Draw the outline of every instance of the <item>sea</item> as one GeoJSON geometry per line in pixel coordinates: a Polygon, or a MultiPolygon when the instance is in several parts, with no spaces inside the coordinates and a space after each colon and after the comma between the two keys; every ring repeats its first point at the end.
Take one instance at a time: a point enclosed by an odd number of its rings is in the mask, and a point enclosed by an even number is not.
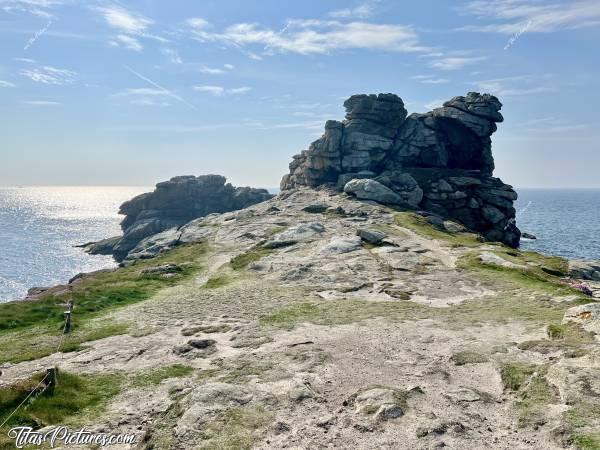
{"type": "MultiPolygon", "coordinates": [[[[117,214],[120,204],[136,195],[151,190],[147,187],[10,187],[0,189],[0,302],[23,298],[31,287],[50,286],[66,282],[77,273],[92,271],[115,266],[115,262],[109,256],[91,256],[74,246],[120,234],[119,224],[122,218],[117,214]]],[[[519,199],[516,204],[518,225],[521,230],[536,236],[537,240],[523,240],[521,246],[525,249],[575,259],[600,259],[600,190],[558,189],[517,189],[519,199]]]]}

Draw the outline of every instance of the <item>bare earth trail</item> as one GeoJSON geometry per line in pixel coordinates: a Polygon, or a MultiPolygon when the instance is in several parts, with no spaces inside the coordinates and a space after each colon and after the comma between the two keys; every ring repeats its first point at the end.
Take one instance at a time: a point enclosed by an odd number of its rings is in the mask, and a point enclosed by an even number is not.
{"type": "Polygon", "coordinates": [[[399,222],[396,210],[326,191],[300,190],[241,211],[211,216],[195,222],[210,247],[205,270],[182,284],[162,290],[151,299],[110,312],[111,321],[131,324],[129,333],[89,342],[84,350],[13,364],[3,370],[3,384],[56,364],[64,371],[78,374],[117,373],[129,378],[179,364],[193,368],[187,375],[164,379],[156,385],[132,387],[118,394],[95,421],[97,430],[140,433],[137,448],[382,449],[543,449],[582,448],[573,436],[598,433],[600,415],[594,410],[600,402],[600,362],[597,337],[576,343],[551,340],[546,327],[560,322],[564,311],[573,305],[560,296],[533,284],[520,284],[509,268],[495,272],[471,266],[474,255],[492,251],[511,262],[505,247],[481,243],[465,233],[449,233],[447,242],[399,222]],[[385,232],[383,242],[369,243],[357,236],[358,229],[385,232]],[[572,418],[574,408],[589,413],[577,424],[572,418]]]}

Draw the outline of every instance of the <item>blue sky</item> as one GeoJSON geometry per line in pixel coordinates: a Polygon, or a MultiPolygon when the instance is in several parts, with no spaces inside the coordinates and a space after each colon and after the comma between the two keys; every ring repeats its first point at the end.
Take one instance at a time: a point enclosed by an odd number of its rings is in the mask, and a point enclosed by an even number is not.
{"type": "Polygon", "coordinates": [[[222,173],[236,184],[276,187],[291,158],[321,134],[325,120],[343,118],[343,99],[355,93],[394,92],[403,98],[409,112],[424,112],[455,96],[471,91],[492,92],[503,101],[505,121],[493,137],[497,174],[507,183],[523,187],[600,187],[600,97],[599,81],[600,5],[599,0],[432,0],[302,1],[258,0],[150,1],[0,0],[0,106],[2,125],[0,185],[124,185],[149,185],[178,174],[222,173]]]}

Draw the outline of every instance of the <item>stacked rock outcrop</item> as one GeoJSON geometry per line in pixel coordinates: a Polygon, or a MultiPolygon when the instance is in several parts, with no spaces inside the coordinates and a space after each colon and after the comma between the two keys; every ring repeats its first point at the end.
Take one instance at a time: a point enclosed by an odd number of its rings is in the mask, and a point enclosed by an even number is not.
{"type": "Polygon", "coordinates": [[[324,134],[306,150],[295,156],[290,164],[290,173],[282,178],[281,189],[287,190],[303,186],[314,187],[325,184],[336,184],[339,189],[365,199],[430,211],[441,216],[458,220],[471,229],[479,232],[488,239],[515,247],[519,245],[520,232],[516,226],[513,202],[518,197],[512,187],[493,177],[494,163],[491,147],[491,136],[497,129],[496,123],[503,121],[500,101],[492,95],[471,92],[464,96],[455,97],[429,113],[407,115],[402,99],[394,94],[354,95],[345,101],[346,115],[344,122],[327,121],[324,134]]]}
{"type": "Polygon", "coordinates": [[[122,261],[139,242],[146,238],[171,228],[178,227],[200,217],[213,213],[222,213],[237,210],[269,199],[273,197],[267,190],[247,187],[235,187],[226,182],[226,178],[220,175],[205,175],[201,176],[179,176],[157,184],[155,191],[142,194],[122,204],[118,213],[125,215],[121,227],[124,233],[122,237],[109,239],[88,245],[86,250],[93,254],[112,254],[117,261],[122,261]]]}

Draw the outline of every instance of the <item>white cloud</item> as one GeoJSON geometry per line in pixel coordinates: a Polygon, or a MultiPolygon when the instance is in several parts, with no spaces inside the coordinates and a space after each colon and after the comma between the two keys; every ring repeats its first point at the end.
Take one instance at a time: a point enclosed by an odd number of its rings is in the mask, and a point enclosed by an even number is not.
{"type": "Polygon", "coordinates": [[[451,80],[444,78],[436,78],[435,76],[431,75],[416,75],[418,76],[413,76],[412,79],[416,80],[421,83],[426,84],[444,84],[449,82],[451,80]]]}
{"type": "Polygon", "coordinates": [[[26,101],[21,101],[21,103],[34,106],[50,106],[59,105],[62,103],[54,101],[38,100],[24,100],[26,101]]]}
{"type": "Polygon", "coordinates": [[[217,75],[225,73],[225,70],[217,68],[212,68],[204,66],[200,70],[200,72],[206,74],[217,75]]]}
{"type": "Polygon", "coordinates": [[[109,45],[119,47],[123,47],[135,51],[139,52],[143,49],[143,45],[139,41],[139,40],[135,38],[128,35],[121,34],[116,36],[114,40],[109,41],[109,45]]]}
{"type": "Polygon", "coordinates": [[[346,8],[333,11],[329,13],[329,16],[339,19],[351,19],[355,18],[362,19],[370,17],[374,14],[376,5],[379,2],[375,0],[373,1],[367,2],[358,5],[352,8],[346,8]]]}
{"type": "Polygon", "coordinates": [[[142,16],[134,14],[119,6],[110,6],[108,7],[98,7],[97,9],[103,16],[107,24],[123,33],[132,34],[140,34],[145,32],[149,26],[153,24],[153,21],[142,16]]]}
{"type": "Polygon", "coordinates": [[[223,69],[219,68],[215,68],[204,66],[198,70],[202,73],[213,75],[219,75],[223,74],[227,71],[235,69],[235,66],[231,64],[223,64],[223,69]]]}
{"type": "Polygon", "coordinates": [[[210,27],[210,26],[209,22],[202,18],[201,18],[195,17],[197,18],[190,18],[186,20],[186,23],[191,27],[197,30],[208,28],[210,27]]]}
{"type": "Polygon", "coordinates": [[[168,99],[172,96],[167,92],[161,89],[147,88],[130,88],[112,95],[118,99],[119,97],[128,98],[132,104],[147,106],[168,106],[169,104],[168,99]]]}
{"type": "Polygon", "coordinates": [[[15,84],[7,81],[1,80],[0,81],[0,88],[12,88],[16,86],[15,84]]]}
{"type": "MultiPolygon", "coordinates": [[[[338,21],[303,20],[289,20],[283,30],[279,31],[253,23],[240,23],[229,26],[221,32],[208,31],[205,23],[200,27],[191,25],[190,30],[192,37],[202,42],[219,42],[236,47],[257,46],[262,47],[263,53],[269,54],[276,53],[325,54],[337,50],[360,49],[402,52],[421,52],[431,50],[426,47],[420,45],[418,36],[411,26],[392,24],[376,24],[364,22],[358,22],[342,23],[338,21]]],[[[260,58],[256,53],[249,53],[249,57],[260,58]]]]}
{"type": "Polygon", "coordinates": [[[445,56],[438,59],[432,60],[429,64],[430,67],[440,70],[449,71],[461,69],[466,66],[471,65],[483,61],[487,59],[487,57],[461,56],[445,56]]]}
{"type": "Polygon", "coordinates": [[[165,47],[161,49],[161,53],[167,57],[171,63],[176,64],[180,64],[184,63],[178,52],[176,49],[165,47]]]}
{"type": "Polygon", "coordinates": [[[248,92],[253,88],[249,87],[245,87],[233,88],[227,89],[221,86],[209,85],[198,85],[193,87],[193,90],[200,92],[208,93],[214,96],[231,95],[238,95],[243,94],[248,92]]]}
{"type": "Polygon", "coordinates": [[[566,133],[584,130],[589,126],[586,124],[574,124],[565,120],[552,117],[548,117],[547,118],[535,119],[523,123],[524,130],[531,133],[566,133]]]}
{"type": "Polygon", "coordinates": [[[556,88],[550,84],[552,77],[549,73],[542,75],[523,75],[501,78],[475,81],[470,83],[480,91],[490,93],[499,97],[504,97],[528,95],[551,92],[555,92],[556,88]]]}
{"type": "Polygon", "coordinates": [[[50,66],[40,66],[32,69],[23,69],[20,73],[24,76],[35,82],[50,85],[61,85],[73,83],[77,74],[76,72],[64,69],[60,69],[50,66]]]}
{"type": "Polygon", "coordinates": [[[564,29],[573,29],[585,27],[595,27],[600,26],[600,4],[599,0],[567,1],[557,2],[533,0],[478,0],[469,2],[462,10],[467,14],[473,15],[481,19],[491,18],[497,22],[483,25],[471,25],[460,28],[464,31],[492,32],[510,35],[520,33],[526,28],[526,32],[552,32],[564,29]]]}
{"type": "Polygon", "coordinates": [[[431,110],[442,106],[444,102],[448,101],[446,100],[440,99],[437,99],[433,100],[424,105],[424,106],[426,109],[427,110],[431,110]]]}
{"type": "Polygon", "coordinates": [[[52,10],[57,7],[70,2],[69,0],[0,0],[0,8],[7,13],[25,13],[48,19],[52,18],[53,16],[52,10]]]}
{"type": "Polygon", "coordinates": [[[16,61],[28,63],[32,63],[30,64],[36,63],[36,61],[32,59],[28,58],[23,58],[17,57],[19,58],[14,58],[15,60],[16,61]]]}

